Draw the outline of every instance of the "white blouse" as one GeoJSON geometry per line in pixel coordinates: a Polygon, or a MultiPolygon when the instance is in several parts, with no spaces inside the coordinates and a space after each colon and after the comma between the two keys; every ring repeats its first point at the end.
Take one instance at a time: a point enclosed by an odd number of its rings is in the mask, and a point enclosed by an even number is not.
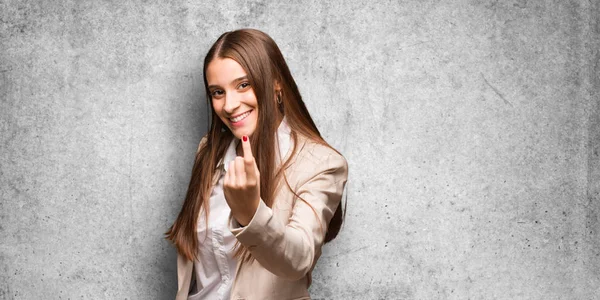
{"type": "MultiPolygon", "coordinates": [[[[196,283],[189,296],[188,300],[211,299],[229,299],[232,285],[235,278],[237,259],[233,257],[234,253],[235,238],[228,228],[228,221],[230,213],[230,209],[224,197],[223,190],[224,176],[230,161],[234,160],[236,156],[236,148],[240,140],[234,137],[218,166],[224,169],[217,183],[213,188],[209,201],[209,219],[207,228],[205,218],[205,210],[201,211],[198,221],[197,231],[199,244],[199,259],[194,262],[194,268],[196,283]]],[[[277,130],[279,146],[279,157],[276,156],[276,166],[291,148],[290,129],[284,117],[277,130]]]]}

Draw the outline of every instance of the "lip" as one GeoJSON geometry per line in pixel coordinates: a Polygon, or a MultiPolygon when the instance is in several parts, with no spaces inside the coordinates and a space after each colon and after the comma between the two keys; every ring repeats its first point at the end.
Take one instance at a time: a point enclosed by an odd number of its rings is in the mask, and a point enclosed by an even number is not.
{"type": "Polygon", "coordinates": [[[243,126],[245,122],[252,114],[254,110],[255,109],[252,109],[250,110],[237,115],[233,116],[229,118],[229,122],[232,126],[237,127],[243,126]],[[250,112],[247,117],[237,122],[232,122],[231,119],[237,117],[246,113],[247,113],[250,112]]]}

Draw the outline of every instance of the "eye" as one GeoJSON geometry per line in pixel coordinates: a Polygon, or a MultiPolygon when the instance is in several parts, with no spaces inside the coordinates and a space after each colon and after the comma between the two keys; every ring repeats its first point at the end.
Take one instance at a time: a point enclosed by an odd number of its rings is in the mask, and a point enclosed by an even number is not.
{"type": "Polygon", "coordinates": [[[240,83],[239,87],[240,89],[244,89],[250,86],[251,85],[247,82],[244,82],[240,83]]]}
{"type": "Polygon", "coordinates": [[[218,90],[214,90],[211,92],[211,96],[217,98],[218,98],[224,94],[225,93],[221,90],[220,90],[216,89],[218,90]]]}

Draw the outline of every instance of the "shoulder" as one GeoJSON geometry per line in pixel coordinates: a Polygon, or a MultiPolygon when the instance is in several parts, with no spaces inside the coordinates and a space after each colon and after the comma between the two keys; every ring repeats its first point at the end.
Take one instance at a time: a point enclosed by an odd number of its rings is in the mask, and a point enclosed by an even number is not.
{"type": "Polygon", "coordinates": [[[310,139],[301,135],[298,135],[299,149],[298,148],[296,163],[307,169],[341,169],[342,173],[347,173],[348,165],[346,158],[331,147],[329,146],[310,139]]]}
{"type": "Polygon", "coordinates": [[[206,133],[201,139],[198,146],[197,152],[200,151],[200,150],[205,143],[206,145],[206,143],[208,139],[208,133],[206,133]]]}

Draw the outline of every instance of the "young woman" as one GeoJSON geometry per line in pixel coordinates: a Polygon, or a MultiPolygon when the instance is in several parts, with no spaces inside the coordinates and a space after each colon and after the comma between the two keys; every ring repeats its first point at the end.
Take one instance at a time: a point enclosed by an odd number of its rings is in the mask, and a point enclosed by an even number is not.
{"type": "Polygon", "coordinates": [[[258,30],[245,29],[223,33],[209,50],[204,61],[204,82],[212,118],[209,132],[201,139],[184,204],[175,222],[167,233],[167,239],[173,242],[178,252],[178,286],[177,299],[310,299],[308,288],[311,282],[311,273],[321,253],[321,246],[337,235],[342,222],[341,197],[347,178],[348,166],[343,156],[324,141],[307,110],[280,50],[269,36],[258,30]]]}

